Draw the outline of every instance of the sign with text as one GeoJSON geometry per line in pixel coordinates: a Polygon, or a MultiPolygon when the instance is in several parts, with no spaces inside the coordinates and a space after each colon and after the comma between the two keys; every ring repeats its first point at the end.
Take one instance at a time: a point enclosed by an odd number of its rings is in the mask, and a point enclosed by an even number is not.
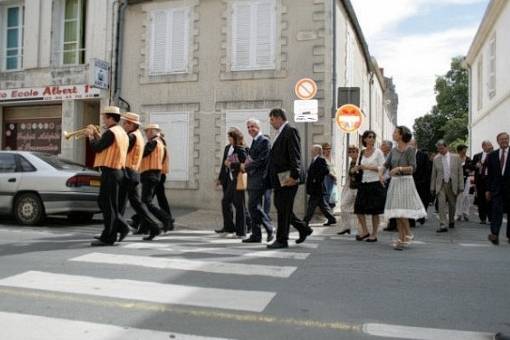
{"type": "Polygon", "coordinates": [[[90,79],[93,87],[104,89],[109,89],[109,72],[110,68],[108,63],[102,60],[98,59],[91,59],[89,63],[90,67],[90,79]]]}
{"type": "Polygon", "coordinates": [[[350,133],[357,131],[361,126],[363,119],[363,114],[360,109],[360,108],[354,105],[350,104],[345,104],[338,109],[336,113],[336,122],[338,126],[343,132],[350,133]]]}
{"type": "Polygon", "coordinates": [[[77,99],[96,98],[100,97],[100,90],[89,85],[65,85],[61,86],[51,86],[32,88],[24,88],[1,90],[0,88],[0,103],[17,102],[57,101],[77,99]]]}
{"type": "Polygon", "coordinates": [[[315,97],[318,88],[316,83],[314,80],[307,78],[303,78],[297,82],[294,89],[295,91],[296,96],[302,100],[309,100],[315,97]]]}
{"type": "Polygon", "coordinates": [[[20,119],[4,121],[4,150],[19,150],[44,152],[54,154],[59,154],[61,149],[61,118],[36,118],[32,119],[20,119]]]}
{"type": "Polygon", "coordinates": [[[318,122],[318,100],[294,100],[294,122],[318,122]]]}

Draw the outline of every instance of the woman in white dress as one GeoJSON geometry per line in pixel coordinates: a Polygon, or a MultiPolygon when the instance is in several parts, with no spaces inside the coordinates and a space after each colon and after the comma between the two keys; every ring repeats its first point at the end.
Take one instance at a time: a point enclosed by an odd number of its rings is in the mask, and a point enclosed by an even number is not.
{"type": "Polygon", "coordinates": [[[399,236],[394,245],[394,250],[403,250],[406,245],[413,239],[410,229],[409,219],[418,219],[426,217],[426,212],[422,202],[416,189],[412,174],[413,174],[416,167],[416,157],[415,150],[411,147],[408,144],[412,137],[411,131],[406,126],[398,126],[393,133],[393,138],[397,145],[391,151],[386,161],[385,165],[390,171],[391,179],[388,190],[384,213],[386,219],[396,218],[399,236]]]}

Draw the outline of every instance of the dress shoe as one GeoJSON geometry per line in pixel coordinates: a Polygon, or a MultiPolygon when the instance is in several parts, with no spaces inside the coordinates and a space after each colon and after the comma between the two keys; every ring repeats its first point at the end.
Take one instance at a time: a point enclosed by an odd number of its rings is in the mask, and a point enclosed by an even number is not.
{"type": "Polygon", "coordinates": [[[333,221],[327,221],[327,222],[323,224],[323,226],[327,226],[334,225],[338,222],[335,220],[331,220],[333,221]]]}
{"type": "Polygon", "coordinates": [[[499,332],[496,335],[495,333],[494,340],[510,340],[510,335],[505,335],[499,332]]]}
{"type": "Polygon", "coordinates": [[[427,220],[425,218],[421,218],[417,220],[422,226],[425,222],[427,220]]]}
{"type": "Polygon", "coordinates": [[[349,234],[350,236],[351,232],[351,229],[346,229],[342,230],[343,231],[336,233],[339,235],[349,234]]]}
{"type": "Polygon", "coordinates": [[[261,239],[251,238],[252,237],[245,239],[242,240],[242,243],[260,243],[262,242],[261,239]]]}
{"type": "Polygon", "coordinates": [[[303,232],[299,232],[299,238],[294,242],[297,244],[303,243],[306,239],[307,237],[313,233],[313,229],[309,228],[309,229],[303,232]]]}
{"type": "Polygon", "coordinates": [[[119,233],[119,235],[118,242],[119,242],[123,241],[128,234],[129,234],[130,230],[128,229],[126,229],[119,233]]]}
{"type": "Polygon", "coordinates": [[[101,236],[100,235],[96,235],[95,237],[94,235],[94,239],[99,240],[101,239],[101,236]]]}
{"type": "Polygon", "coordinates": [[[269,233],[267,235],[267,240],[266,238],[267,243],[272,243],[270,242],[274,241],[275,237],[274,232],[269,233]]]}
{"type": "Polygon", "coordinates": [[[113,246],[113,243],[107,243],[100,240],[98,240],[91,242],[90,246],[113,246]]]}
{"type": "Polygon", "coordinates": [[[450,229],[454,229],[455,228],[455,224],[453,223],[449,223],[449,227],[450,229]]]}
{"type": "Polygon", "coordinates": [[[495,245],[499,245],[499,240],[497,236],[493,234],[490,234],[488,237],[488,239],[491,243],[495,245]]]}
{"type": "Polygon", "coordinates": [[[213,230],[216,232],[214,233],[220,233],[218,234],[225,233],[233,233],[233,231],[230,231],[224,228],[220,229],[213,230]]]}
{"type": "Polygon", "coordinates": [[[436,230],[437,233],[441,233],[448,232],[448,229],[447,228],[443,226],[436,230]]]}
{"type": "Polygon", "coordinates": [[[365,241],[369,243],[377,242],[379,240],[377,238],[371,239],[372,238],[367,238],[365,241]]]}
{"type": "Polygon", "coordinates": [[[171,220],[165,223],[164,224],[162,228],[163,232],[166,232],[174,230],[175,227],[174,226],[173,220],[171,220]]]}
{"type": "Polygon", "coordinates": [[[288,244],[286,243],[281,243],[277,241],[276,241],[271,244],[267,245],[267,248],[270,249],[277,249],[288,248],[288,244]]]}
{"type": "Polygon", "coordinates": [[[484,220],[483,220],[479,222],[481,223],[479,224],[485,225],[488,223],[484,220]]]}
{"type": "Polygon", "coordinates": [[[360,235],[356,235],[356,239],[357,241],[361,241],[369,237],[371,235],[368,233],[362,236],[360,235]]]}
{"type": "Polygon", "coordinates": [[[149,236],[143,238],[144,241],[151,241],[157,236],[161,234],[159,233],[161,233],[159,229],[155,230],[153,230],[149,235],[149,236]]]}

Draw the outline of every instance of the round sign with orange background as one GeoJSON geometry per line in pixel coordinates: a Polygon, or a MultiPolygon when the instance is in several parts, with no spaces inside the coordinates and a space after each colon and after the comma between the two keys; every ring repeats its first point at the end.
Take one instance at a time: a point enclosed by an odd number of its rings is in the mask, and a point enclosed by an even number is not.
{"type": "Polygon", "coordinates": [[[336,115],[336,122],[338,126],[343,132],[350,133],[357,131],[360,128],[363,121],[363,114],[360,109],[360,108],[354,105],[350,104],[346,104],[337,109],[336,115]]]}

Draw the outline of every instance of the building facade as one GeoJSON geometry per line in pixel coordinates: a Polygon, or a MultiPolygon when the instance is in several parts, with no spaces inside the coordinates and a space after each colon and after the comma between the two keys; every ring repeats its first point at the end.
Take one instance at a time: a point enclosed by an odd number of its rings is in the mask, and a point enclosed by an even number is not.
{"type": "Polygon", "coordinates": [[[115,12],[114,0],[0,0],[0,119],[2,126],[0,137],[3,149],[32,150],[52,153],[83,164],[93,163],[93,157],[84,140],[67,140],[61,136],[63,132],[79,129],[88,124],[100,124],[100,107],[107,105],[110,101],[108,65],[111,61],[115,12]]]}
{"type": "Polygon", "coordinates": [[[491,140],[496,147],[496,135],[500,132],[510,132],[510,60],[508,56],[510,52],[510,4],[504,0],[491,0],[464,62],[469,70],[469,95],[470,101],[469,124],[469,141],[471,153],[480,152],[482,140],[491,140]]]}
{"type": "MultiPolygon", "coordinates": [[[[327,142],[332,144],[337,168],[343,176],[346,144],[359,144],[359,134],[343,134],[334,123],[337,106],[337,88],[346,86],[358,87],[360,92],[360,104],[365,116],[361,130],[373,128],[383,135],[383,117],[387,112],[384,103],[385,81],[379,69],[375,67],[349,1],[319,0],[172,0],[148,1],[130,0],[124,18],[124,38],[122,42],[122,67],[120,71],[120,96],[125,99],[132,111],[141,112],[145,121],[160,124],[166,136],[170,151],[170,173],[166,185],[170,200],[176,205],[217,209],[221,192],[215,190],[215,182],[220,166],[223,148],[227,142],[226,134],[229,127],[238,127],[245,134],[248,146],[251,142],[244,124],[249,117],[261,120],[263,133],[273,136],[268,117],[270,109],[277,107],[286,109],[291,122],[300,132],[305,164],[310,160],[309,151],[312,144],[327,142]],[[293,106],[295,99],[294,86],[300,78],[313,78],[318,86],[317,98],[319,120],[314,123],[294,123],[293,106]]],[[[304,204],[296,203],[296,209],[301,210],[304,204]]]]}

